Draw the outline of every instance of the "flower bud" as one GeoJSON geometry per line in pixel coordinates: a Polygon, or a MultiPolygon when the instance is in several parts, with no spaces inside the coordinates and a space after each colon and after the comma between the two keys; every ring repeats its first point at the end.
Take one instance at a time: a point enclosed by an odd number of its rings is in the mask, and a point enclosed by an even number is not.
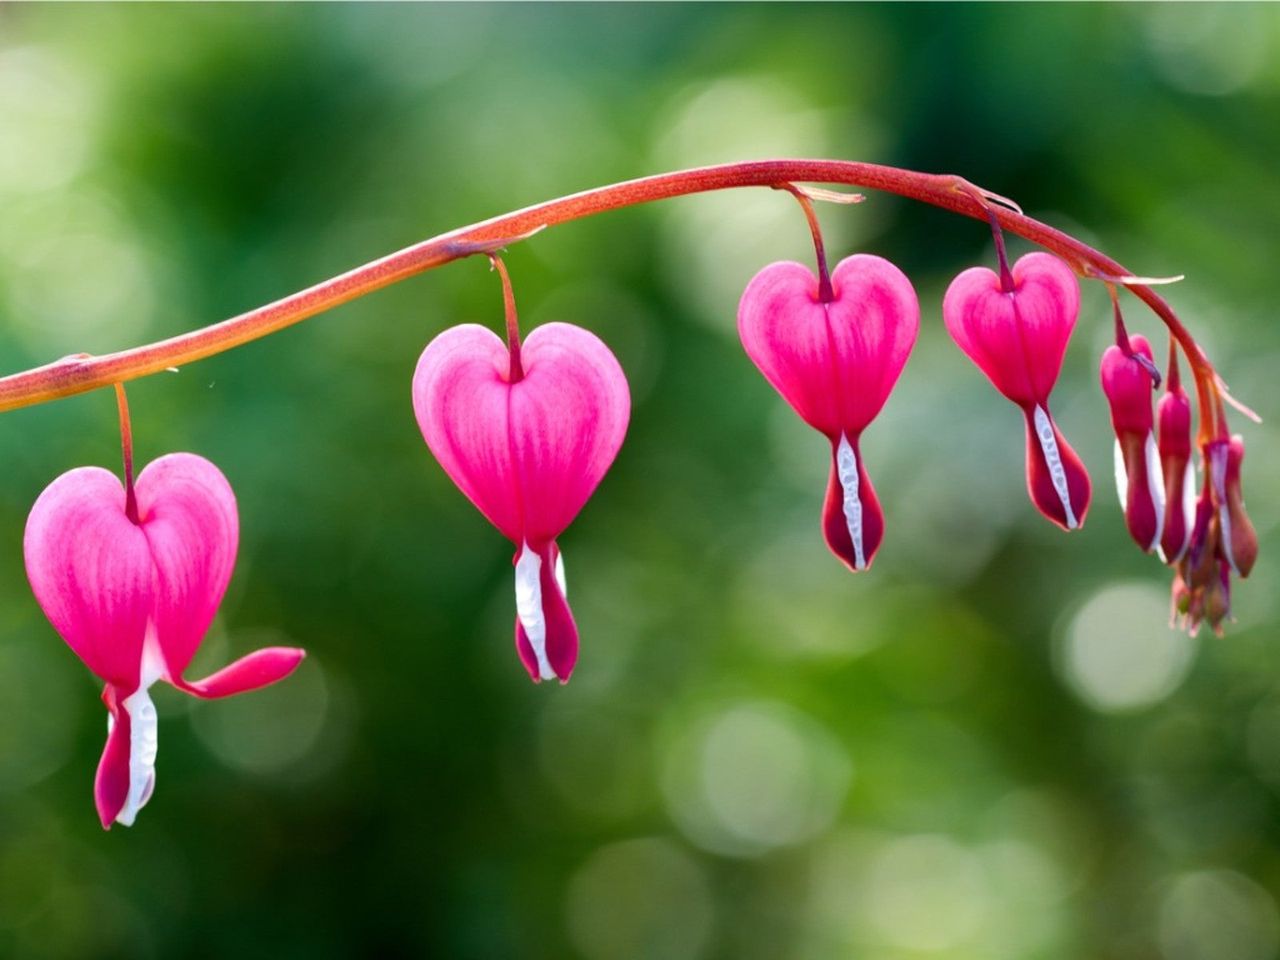
{"type": "Polygon", "coordinates": [[[1115,461],[1117,490],[1130,535],[1145,552],[1161,547],[1164,520],[1166,511],[1165,490],[1153,427],[1152,399],[1155,381],[1150,371],[1153,367],[1151,348],[1147,340],[1139,335],[1128,339],[1129,350],[1113,344],[1104,352],[1100,372],[1101,385],[1109,403],[1113,427],[1116,434],[1115,461]],[[1139,361],[1139,356],[1144,357],[1151,368],[1139,361]]]}

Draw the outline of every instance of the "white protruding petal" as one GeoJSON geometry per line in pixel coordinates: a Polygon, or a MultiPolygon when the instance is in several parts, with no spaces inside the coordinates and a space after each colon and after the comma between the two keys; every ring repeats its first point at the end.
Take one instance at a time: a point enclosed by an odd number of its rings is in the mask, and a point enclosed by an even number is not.
{"type": "Polygon", "coordinates": [[[1196,471],[1193,463],[1188,461],[1185,468],[1182,498],[1182,508],[1184,516],[1184,539],[1176,555],[1167,562],[1175,563],[1181,560],[1189,547],[1194,526],[1196,510],[1196,494],[1195,485],[1196,471]]]}
{"type": "Polygon", "coordinates": [[[555,578],[561,593],[567,600],[567,587],[565,573],[565,569],[563,557],[563,553],[557,549],[557,554],[554,573],[555,578]]]}
{"type": "Polygon", "coordinates": [[[1126,509],[1127,503],[1128,476],[1122,448],[1118,438],[1114,443],[1114,464],[1116,488],[1122,511],[1126,509]]]}
{"type": "Polygon", "coordinates": [[[1078,525],[1071,503],[1069,485],[1052,425],[1047,413],[1041,406],[1036,405],[1033,412],[1033,420],[1036,434],[1049,470],[1051,481],[1063,507],[1067,529],[1075,529],[1078,525]]]}
{"type": "Polygon", "coordinates": [[[1161,464],[1154,434],[1150,431],[1146,440],[1145,449],[1148,488],[1155,512],[1156,525],[1153,539],[1147,550],[1159,550],[1163,532],[1166,499],[1161,464]]]}
{"type": "Polygon", "coordinates": [[[140,688],[123,701],[122,707],[129,714],[130,722],[129,788],[125,803],[115,820],[125,826],[132,826],[140,809],[147,803],[153,791],[155,779],[155,765],[158,749],[158,726],[156,709],[146,688],[140,688]]]}
{"type": "MultiPolygon", "coordinates": [[[[122,702],[122,706],[130,719],[129,787],[125,803],[115,820],[123,826],[132,826],[139,811],[149,800],[153,792],[156,778],[155,767],[158,750],[158,714],[149,694],[150,687],[165,674],[165,669],[153,623],[148,623],[143,649],[139,688],[122,702]]],[[[114,719],[109,717],[108,732],[114,725],[114,719]]]]}
{"type": "Polygon", "coordinates": [[[1227,506],[1224,502],[1219,508],[1220,534],[1222,551],[1235,575],[1240,577],[1240,572],[1234,556],[1230,517],[1227,506]]]}
{"type": "Polygon", "coordinates": [[[859,496],[859,475],[857,458],[846,437],[842,434],[838,445],[836,462],[838,478],[843,492],[843,509],[855,556],[855,570],[866,569],[866,563],[863,545],[862,505],[859,496]]]}
{"type": "Polygon", "coordinates": [[[546,623],[542,605],[540,577],[542,559],[524,543],[518,560],[515,566],[515,592],[517,616],[533,650],[538,666],[540,678],[544,680],[558,679],[546,656],[546,623]]]}

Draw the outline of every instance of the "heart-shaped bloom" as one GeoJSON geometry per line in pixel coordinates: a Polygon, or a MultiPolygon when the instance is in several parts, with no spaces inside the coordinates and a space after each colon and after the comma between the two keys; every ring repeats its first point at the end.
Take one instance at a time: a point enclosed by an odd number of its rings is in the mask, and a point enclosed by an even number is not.
{"type": "Polygon", "coordinates": [[[970,268],[954,278],[942,302],[944,321],[953,339],[1004,396],[1022,408],[1026,420],[1028,490],[1033,503],[1048,518],[1068,530],[1082,525],[1088,509],[1091,489],[1087,470],[1055,425],[1048,406],[1049,395],[1056,382],[1080,306],[1079,282],[1065,262],[1045,252],[1032,252],[1019,259],[1012,268],[1012,287],[1005,290],[997,273],[982,267],[970,268]]]}
{"type": "Polygon", "coordinates": [[[1195,469],[1192,460],[1192,409],[1190,400],[1180,384],[1176,355],[1172,354],[1166,380],[1166,389],[1157,406],[1157,444],[1161,462],[1165,500],[1165,509],[1161,542],[1161,554],[1166,563],[1175,564],[1182,560],[1191,541],[1196,512],[1195,469]]]}
{"type": "Polygon", "coordinates": [[[1164,477],[1155,439],[1152,396],[1156,383],[1150,371],[1153,367],[1153,354],[1149,343],[1142,335],[1127,337],[1129,353],[1116,344],[1108,347],[1101,360],[1100,373],[1101,385],[1108,402],[1115,435],[1115,466],[1117,490],[1130,535],[1144,551],[1160,549],[1166,512],[1164,477]],[[1143,356],[1152,366],[1144,365],[1135,355],[1143,356]]]}
{"type": "Polygon", "coordinates": [[[826,435],[832,446],[832,464],[823,514],[823,533],[830,550],[853,570],[868,569],[883,538],[884,516],[863,463],[859,443],[861,433],[879,413],[897,381],[915,342],[919,325],[919,306],[912,284],[895,265],[879,257],[859,253],[840,262],[831,275],[832,300],[820,299],[818,280],[806,266],[793,262],[777,262],[762,269],[747,286],[739,304],[738,329],[746,352],[765,377],[807,424],[826,435]]]}
{"type": "Polygon", "coordinates": [[[189,453],[162,456],[144,469],[135,484],[137,522],[126,514],[126,491],[117,476],[99,467],[79,467],[60,476],[38,497],[27,522],[24,543],[26,570],[36,598],[55,629],[88,667],[107,684],[102,697],[110,713],[108,738],[95,779],[95,802],[104,829],[116,822],[129,826],[154,791],[158,717],[148,690],[159,679],[200,698],[217,698],[262,687],[289,675],[305,655],[302,650],[276,647],[258,650],[201,681],[188,681],[182,677],[218,609],[233,570],[238,542],[238,517],[234,496],[223,474],[209,461],[189,453]]]}
{"type": "Polygon", "coordinates": [[[523,375],[513,381],[509,346],[483,326],[468,324],[451,328],[433,339],[421,355],[413,380],[413,406],[425,441],[450,478],[495,527],[515,545],[516,643],[518,654],[533,679],[569,679],[578,655],[578,632],[565,595],[564,567],[556,541],[595,490],[621,447],[629,420],[630,400],[626,379],[614,355],[596,335],[568,323],[548,323],[534,330],[519,348],[523,375]]]}

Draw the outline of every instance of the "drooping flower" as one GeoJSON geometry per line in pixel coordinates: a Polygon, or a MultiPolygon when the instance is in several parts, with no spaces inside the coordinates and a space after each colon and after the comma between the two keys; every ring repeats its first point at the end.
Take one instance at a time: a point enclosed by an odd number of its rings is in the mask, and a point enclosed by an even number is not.
{"type": "Polygon", "coordinates": [[[859,253],[840,262],[831,275],[832,300],[822,301],[816,276],[802,264],[784,261],[766,266],[750,281],[739,304],[738,329],[746,352],[765,377],[807,424],[826,435],[832,446],[832,464],[823,512],[823,534],[831,551],[853,570],[868,569],[883,538],[883,513],[863,463],[859,443],[862,432],[880,412],[899,377],[917,337],[920,308],[911,282],[895,265],[879,257],[859,253]]]}
{"type": "Polygon", "coordinates": [[[1164,477],[1155,439],[1152,396],[1156,383],[1150,371],[1153,367],[1153,357],[1150,345],[1144,336],[1125,337],[1129,351],[1116,344],[1109,346],[1103,355],[1100,367],[1101,386],[1108,402],[1115,435],[1115,464],[1117,491],[1130,535],[1145,552],[1160,549],[1166,510],[1164,477]],[[1145,358],[1150,367],[1140,361],[1139,356],[1145,358]]]}
{"type": "Polygon", "coordinates": [[[1164,393],[1157,406],[1157,444],[1161,462],[1165,500],[1165,509],[1161,542],[1161,554],[1166,563],[1177,565],[1185,555],[1191,540],[1196,512],[1195,469],[1192,459],[1192,409],[1190,401],[1180,382],[1176,352],[1171,348],[1164,393]]]}
{"type": "Polygon", "coordinates": [[[1236,575],[1247,579],[1257,558],[1258,548],[1257,534],[1245,511],[1241,482],[1241,468],[1244,456],[1244,440],[1237,433],[1224,445],[1225,451],[1220,448],[1210,456],[1210,470],[1221,535],[1221,555],[1236,575]]]}
{"type": "Polygon", "coordinates": [[[596,488],[621,447],[629,419],[630,401],[626,379],[614,355],[596,335],[568,323],[548,323],[536,329],[518,349],[518,361],[513,364],[511,347],[482,325],[468,324],[451,328],[433,339],[421,355],[413,380],[413,407],[425,441],[450,478],[495,527],[515,545],[516,648],[533,680],[569,679],[578,655],[578,631],[566,599],[563,562],[556,542],[596,488]]]}
{"type": "Polygon", "coordinates": [[[233,569],[238,543],[238,517],[234,496],[223,474],[207,459],[180,452],[154,460],[137,478],[133,502],[115,474],[97,467],[75,468],[53,481],[36,500],[26,526],[24,550],[27,573],[36,598],[55,629],[88,667],[106,683],[103,699],[109,711],[109,733],[95,781],[95,802],[103,827],[132,824],[154,789],[158,717],[148,690],[159,679],[199,698],[217,698],[252,690],[280,680],[294,670],[305,654],[299,649],[276,647],[257,650],[203,680],[189,681],[182,677],[219,607],[233,569]]]}
{"type": "Polygon", "coordinates": [[[1230,617],[1230,579],[1232,574],[1247,578],[1256,560],[1258,547],[1256,532],[1245,512],[1240,481],[1240,470],[1244,454],[1243,440],[1238,434],[1227,440],[1213,440],[1203,446],[1206,480],[1197,503],[1194,522],[1187,550],[1177,565],[1173,589],[1174,613],[1193,634],[1204,619],[1221,636],[1223,622],[1230,617]]]}
{"type": "Polygon", "coordinates": [[[1080,298],[1078,280],[1065,262],[1045,252],[1031,252],[1014,263],[1007,289],[996,272],[977,266],[960,273],[950,285],[943,302],[943,318],[952,338],[1004,396],[1022,408],[1026,421],[1028,490],[1033,503],[1048,518],[1069,531],[1084,524],[1092,489],[1086,469],[1054,423],[1048,404],[1049,395],[1058,378],[1067,345],[1079,312],[1080,298]]]}

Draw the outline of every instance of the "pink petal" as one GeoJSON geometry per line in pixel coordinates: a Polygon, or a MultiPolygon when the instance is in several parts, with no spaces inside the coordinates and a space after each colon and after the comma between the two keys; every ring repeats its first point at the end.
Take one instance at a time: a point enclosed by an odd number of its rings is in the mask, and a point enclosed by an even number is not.
{"type": "Polygon", "coordinates": [[[415,413],[425,441],[450,478],[492,524],[517,545],[521,542],[522,528],[518,482],[513,474],[508,427],[510,385],[507,381],[509,359],[506,345],[493,332],[478,324],[465,324],[446,330],[431,341],[422,354],[414,374],[412,394],[415,413]]]}
{"type": "Polygon", "coordinates": [[[1046,407],[1037,406],[1026,411],[1027,439],[1027,481],[1029,494],[1034,504],[1047,518],[1067,530],[1076,529],[1083,525],[1090,503],[1091,485],[1086,468],[1058,429],[1046,407]]]}
{"type": "Polygon", "coordinates": [[[560,551],[553,541],[537,553],[540,561],[538,601],[541,615],[537,629],[542,633],[545,657],[550,675],[545,675],[521,615],[517,615],[515,626],[515,640],[518,656],[535,683],[545,679],[559,679],[561,683],[567,683],[576,663],[579,646],[578,630],[562,588],[555,575],[556,561],[560,551]]]}
{"type": "Polygon", "coordinates": [[[262,688],[283,679],[293,672],[305,657],[305,651],[297,648],[271,647],[254,651],[202,680],[188,682],[179,676],[172,681],[176,687],[201,698],[209,699],[229,696],[262,688]]]}
{"type": "Polygon", "coordinates": [[[1079,311],[1080,295],[1076,276],[1065,262],[1045,252],[1033,252],[1022,257],[1013,265],[1014,292],[1004,293],[998,275],[982,266],[968,269],[955,278],[944,297],[943,314],[946,326],[957,344],[1007,398],[1025,408],[1045,403],[1060,372],[1063,357],[1079,311]]]}
{"type": "Polygon", "coordinates": [[[823,528],[824,538],[832,552],[853,571],[868,570],[883,538],[884,524],[883,512],[864,467],[857,441],[848,442],[843,438],[833,443],[833,460],[823,512],[823,528]]]}
{"type": "Polygon", "coordinates": [[[592,333],[570,324],[550,323],[536,329],[521,346],[525,377],[513,384],[507,382],[508,358],[506,344],[482,326],[466,325],[444,332],[427,346],[414,373],[413,405],[425,440],[450,477],[487,518],[517,545],[543,546],[569,525],[601,480],[623,442],[631,406],[625,376],[610,350],[592,333]]]}
{"type": "Polygon", "coordinates": [[[125,514],[125,493],[121,482],[111,473],[98,467],[83,467],[66,472],[51,483],[36,501],[29,516],[24,539],[25,566],[35,597],[57,632],[94,673],[127,695],[138,687],[144,639],[153,599],[153,566],[147,540],[141,528],[129,521],[125,514]]]}
{"type": "Polygon", "coordinates": [[[154,615],[157,637],[169,678],[181,677],[217,612],[233,571],[238,543],[238,515],[234,496],[223,474],[210,461],[190,453],[176,453],[159,458],[147,466],[137,479],[136,490],[140,518],[156,571],[156,597],[154,615]]]}
{"type": "Polygon", "coordinates": [[[816,277],[803,264],[778,262],[762,269],[749,284],[739,304],[738,329],[746,352],[766,378],[808,424],[835,441],[842,432],[854,439],[882,409],[906,362],[915,341],[919,324],[919,305],[910,282],[898,268],[882,258],[861,254],[844,259],[831,274],[835,299],[825,304],[819,301],[816,277]]]}
{"type": "Polygon", "coordinates": [[[114,720],[111,726],[95,777],[95,803],[103,829],[109,829],[126,804],[130,786],[130,747],[131,722],[128,712],[119,706],[119,701],[124,698],[109,686],[104,696],[114,720]]]}
{"type": "MultiPolygon", "coordinates": [[[[1117,434],[1130,433],[1145,437],[1154,429],[1153,402],[1154,380],[1146,368],[1115,344],[1105,349],[1100,366],[1100,381],[1109,405],[1114,430],[1117,434]]],[[[1142,335],[1133,335],[1129,340],[1131,349],[1150,361],[1154,359],[1149,342],[1142,335]]]]}

